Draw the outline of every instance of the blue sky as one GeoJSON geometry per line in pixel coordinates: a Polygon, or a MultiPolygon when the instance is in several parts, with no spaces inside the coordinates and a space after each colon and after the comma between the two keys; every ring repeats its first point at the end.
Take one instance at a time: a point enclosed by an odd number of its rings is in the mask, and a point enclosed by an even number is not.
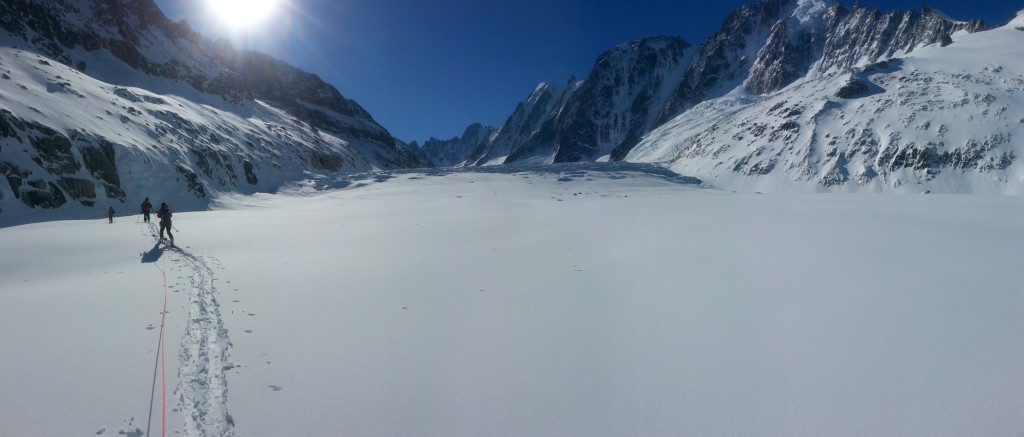
{"type": "MultiPolygon", "coordinates": [[[[585,77],[599,54],[622,42],[654,35],[675,35],[696,46],[717,29],[729,11],[749,1],[725,0],[716,2],[669,0],[442,0],[285,0],[273,18],[243,30],[230,31],[221,20],[206,13],[206,0],[155,0],[167,16],[174,20],[186,19],[194,29],[212,38],[228,37],[236,47],[259,50],[319,76],[368,110],[380,124],[401,140],[422,142],[429,137],[450,138],[459,135],[472,122],[498,126],[539,82],[566,82],[570,76],[585,77]]],[[[860,0],[864,6],[884,10],[935,7],[957,19],[983,18],[991,24],[1003,24],[1013,13],[1024,8],[1024,0],[860,0]]]]}

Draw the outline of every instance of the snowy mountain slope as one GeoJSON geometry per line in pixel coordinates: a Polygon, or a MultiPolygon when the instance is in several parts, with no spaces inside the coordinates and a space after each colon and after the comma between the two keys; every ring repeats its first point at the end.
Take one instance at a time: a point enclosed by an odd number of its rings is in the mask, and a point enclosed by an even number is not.
{"type": "MultiPolygon", "coordinates": [[[[757,57],[761,63],[768,62],[756,56],[768,42],[773,30],[792,12],[797,0],[766,0],[752,2],[735,9],[725,19],[719,31],[709,36],[706,41],[696,48],[697,53],[687,68],[679,84],[664,105],[658,108],[660,112],[656,125],[660,125],[673,116],[705,100],[722,96],[743,83],[749,74],[757,57]]],[[[785,52],[771,52],[776,55],[785,55],[785,52]]]]}
{"type": "Polygon", "coordinates": [[[693,53],[688,43],[679,38],[661,36],[643,39],[622,44],[600,55],[588,76],[579,82],[571,78],[565,87],[546,82],[538,85],[525,102],[520,103],[491,139],[466,157],[465,162],[475,165],[485,165],[518,162],[549,163],[591,161],[610,155],[624,155],[654,123],[658,109],[665,103],[693,53]]]}
{"type": "MultiPolygon", "coordinates": [[[[574,78],[570,78],[564,86],[548,82],[539,84],[525,101],[518,103],[513,112],[486,143],[469,154],[465,162],[474,165],[491,165],[504,163],[512,155],[536,155],[535,150],[549,150],[555,129],[555,121],[569,99],[582,84],[574,78]]],[[[551,162],[543,158],[542,162],[551,162]]]]}
{"type": "Polygon", "coordinates": [[[599,56],[592,70],[566,103],[555,123],[555,134],[553,139],[552,162],[572,162],[595,159],[609,155],[617,157],[632,148],[642,135],[652,127],[658,114],[656,109],[664,105],[670,91],[676,87],[679,77],[693,55],[690,45],[680,38],[654,37],[623,44],[599,56]]]}
{"type": "Polygon", "coordinates": [[[489,159],[476,159],[476,165],[518,162],[572,162],[598,159],[613,154],[617,156],[632,147],[643,133],[649,130],[657,115],[655,108],[664,104],[693,52],[682,38],[653,37],[622,44],[600,55],[595,62],[594,68],[583,81],[570,80],[566,88],[554,88],[549,84],[540,85],[526,102],[512,114],[487,146],[489,159]],[[538,101],[538,91],[546,104],[540,107],[528,102],[538,101]],[[532,108],[529,117],[524,108],[532,108]]]}
{"type": "Polygon", "coordinates": [[[1024,64],[1018,47],[1024,46],[1020,17],[1006,26],[984,32],[956,34],[949,45],[934,44],[896,58],[806,79],[770,95],[728,97],[703,103],[650,133],[626,159],[631,161],[664,163],[679,173],[693,175],[715,186],[739,190],[884,191],[1024,194],[1024,169],[1018,161],[1024,150],[1024,64]]]}
{"type": "MultiPolygon", "coordinates": [[[[1015,185],[1002,186],[1013,174],[1003,172],[1020,152],[1010,144],[1016,125],[1003,123],[1016,112],[1015,68],[1007,68],[983,83],[971,83],[971,78],[983,73],[977,63],[955,67],[938,78],[906,77],[898,85],[898,96],[885,98],[868,77],[884,77],[905,58],[926,49],[929,57],[946,57],[941,48],[988,28],[981,20],[956,21],[935,9],[881,12],[856,4],[850,8],[820,0],[769,0],[753,2],[733,10],[716,33],[679,57],[618,56],[628,47],[653,45],[654,38],[625,45],[601,56],[590,74],[559,110],[543,112],[547,119],[536,122],[547,129],[533,131],[527,139],[519,135],[519,152],[475,164],[509,163],[523,156],[543,162],[607,159],[664,163],[723,188],[825,190],[914,190],[920,177],[912,173],[928,172],[924,179],[963,177],[929,184],[930,189],[958,192],[1019,192],[1015,185]],[[911,122],[892,123],[890,119],[922,107],[928,111],[931,125],[944,127],[942,135],[907,142],[918,134],[911,122]],[[961,107],[976,102],[977,117],[987,118],[989,108],[998,118],[975,134],[960,133],[947,139],[945,130],[964,126],[961,107]],[[845,151],[851,142],[887,143],[891,137],[893,145],[883,153],[867,151],[850,170],[846,164],[854,157],[845,151]],[[942,108],[927,104],[927,96],[937,92],[930,81],[939,80],[949,88],[962,88],[967,94],[939,97],[948,100],[942,108]],[[629,71],[631,76],[657,85],[646,88],[637,99],[636,80],[610,75],[608,71],[629,71]],[[887,117],[878,118],[866,113],[869,104],[891,109],[887,117]],[[1006,105],[991,106],[987,96],[1007,96],[1006,105]],[[976,171],[994,176],[995,186],[974,177],[976,171]],[[861,103],[859,115],[844,112],[855,104],[861,103]],[[782,183],[776,171],[789,174],[782,183]]],[[[945,62],[954,67],[962,51],[950,51],[945,62]]]]}
{"type": "Polygon", "coordinates": [[[136,211],[143,198],[168,202],[180,209],[205,209],[212,195],[222,192],[275,191],[284,184],[308,175],[430,165],[418,152],[398,144],[369,114],[315,76],[258,53],[243,52],[205,40],[182,24],[169,22],[150,1],[30,1],[4,2],[0,9],[0,170],[0,226],[35,221],[99,216],[109,205],[122,212],[136,211]]]}
{"type": "MultiPolygon", "coordinates": [[[[836,17],[843,8],[837,3],[833,3],[830,10],[823,1],[804,0],[792,5],[793,10],[774,23],[767,38],[762,44],[758,44],[759,49],[748,72],[746,72],[743,88],[755,94],[763,94],[778,90],[803,76],[814,62],[821,57],[824,43],[828,34],[827,21],[829,17],[836,17]]],[[[678,114],[670,111],[662,115],[678,114]]]]}
{"type": "Polygon", "coordinates": [[[154,246],[151,227],[127,218],[48,222],[0,229],[0,435],[108,436],[161,434],[161,379],[156,363],[163,302],[163,269],[168,287],[166,335],[167,435],[310,436],[363,435],[613,436],[748,435],[793,436],[1014,436],[1024,431],[1024,375],[1019,260],[1024,259],[1024,206],[1015,196],[727,194],[624,166],[559,167],[543,172],[508,166],[487,166],[487,173],[442,170],[351,177],[346,189],[221,196],[212,211],[177,213],[179,250],[154,246]]]}
{"type": "Polygon", "coordinates": [[[961,32],[972,33],[987,29],[987,25],[980,20],[956,21],[934,8],[926,7],[919,12],[914,10],[881,12],[858,5],[849,10],[835,4],[829,12],[827,37],[820,59],[813,68],[814,72],[825,73],[837,69],[846,69],[853,66],[901,56],[921,47],[937,44],[943,46],[952,44],[952,35],[961,32]]]}
{"type": "Polygon", "coordinates": [[[338,91],[315,76],[257,52],[234,50],[226,40],[211,41],[190,29],[185,22],[170,22],[151,0],[17,0],[0,4],[0,27],[39,53],[80,70],[102,81],[120,84],[123,76],[108,77],[100,73],[109,60],[100,60],[101,70],[94,72],[95,63],[88,60],[91,54],[108,54],[138,72],[145,82],[122,84],[145,88],[151,77],[181,81],[206,94],[217,95],[235,103],[255,99],[272,102],[290,114],[321,129],[338,134],[346,133],[391,144],[391,137],[358,104],[342,97],[338,91]]]}
{"type": "Polygon", "coordinates": [[[462,135],[448,140],[443,140],[431,138],[424,142],[423,146],[418,146],[414,141],[413,146],[419,148],[425,157],[429,159],[435,166],[452,167],[459,167],[465,165],[467,156],[471,156],[479,150],[485,148],[490,139],[498,129],[490,126],[486,127],[478,123],[469,126],[462,135]]]}

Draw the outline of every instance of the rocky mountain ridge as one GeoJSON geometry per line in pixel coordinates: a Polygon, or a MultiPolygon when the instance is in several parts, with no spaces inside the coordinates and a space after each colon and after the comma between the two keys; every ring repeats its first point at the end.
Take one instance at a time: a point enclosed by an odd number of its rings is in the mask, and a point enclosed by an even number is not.
{"type": "Polygon", "coordinates": [[[486,146],[495,132],[495,128],[476,123],[469,126],[461,136],[446,140],[430,138],[420,147],[415,141],[410,145],[422,151],[423,155],[436,165],[442,167],[453,167],[464,163],[467,156],[471,156],[477,150],[486,146]]]}
{"type": "MultiPolygon", "coordinates": [[[[711,131],[733,131],[733,122],[749,127],[756,117],[772,117],[780,108],[761,108],[760,114],[747,114],[745,123],[729,117],[735,110],[752,102],[788,100],[798,84],[814,80],[830,82],[820,88],[820,100],[857,98],[880,92],[881,88],[866,78],[899,64],[899,59],[926,49],[940,51],[960,38],[989,29],[983,21],[955,21],[933,8],[903,11],[876,11],[857,4],[851,7],[819,0],[763,0],[741,6],[727,17],[718,31],[697,47],[679,43],[669,56],[629,57],[620,53],[661,44],[663,36],[627,43],[600,56],[591,74],[571,87],[570,97],[561,99],[564,103],[535,115],[529,128],[521,128],[522,111],[520,107],[497,131],[502,135],[519,139],[517,144],[490,149],[486,160],[475,159],[481,154],[467,156],[462,165],[502,164],[528,159],[537,162],[559,162],[589,160],[635,160],[666,163],[703,179],[731,180],[734,173],[763,176],[780,170],[777,165],[748,157],[745,165],[717,165],[714,170],[685,163],[686,157],[654,153],[667,138],[658,129],[671,123],[677,132],[699,125],[720,143],[691,145],[691,154],[698,149],[711,154],[724,148],[745,152],[743,156],[763,154],[767,145],[742,150],[734,137],[712,136],[711,131]],[[663,94],[647,91],[648,99],[631,99],[634,83],[658,83],[647,90],[661,89],[663,94]],[[608,78],[607,71],[631,71],[631,79],[608,78]],[[636,144],[645,144],[645,150],[633,153],[636,144]],[[605,140],[614,137],[614,147],[605,140]],[[587,102],[575,107],[570,103],[587,102]],[[656,114],[653,121],[646,116],[656,114]]],[[[825,127],[821,117],[783,121],[771,138],[772,148],[801,150],[813,146],[796,142],[797,132],[820,131],[825,127]]],[[[810,188],[832,190],[842,184],[821,184],[819,178],[809,183],[810,188]]],[[[1012,162],[1015,154],[1005,149],[1006,154],[993,157],[998,162],[1012,162]]],[[[827,132],[833,144],[840,144],[844,131],[827,132]]],[[[979,132],[976,144],[991,144],[979,132]]],[[[805,85],[795,98],[808,99],[805,85]]],[[[795,113],[806,114],[809,107],[793,107],[795,113]]],[[[913,136],[913,132],[899,132],[904,139],[913,136]]],[[[536,90],[527,102],[537,100],[536,90]]],[[[804,169],[804,173],[816,173],[817,169],[804,169]]],[[[904,152],[916,156],[928,152],[904,152]]],[[[878,172],[878,165],[866,172],[878,172]]],[[[935,121],[948,126],[956,123],[935,121]]],[[[677,143],[671,149],[685,148],[677,143]]]]}
{"type": "Polygon", "coordinates": [[[228,43],[211,41],[190,30],[186,24],[168,21],[151,0],[13,0],[0,3],[0,145],[0,173],[7,183],[0,183],[0,225],[43,219],[92,217],[108,206],[126,212],[148,195],[172,202],[180,209],[205,209],[214,193],[272,191],[311,175],[431,165],[417,150],[402,146],[362,108],[316,76],[260,53],[233,49],[228,43]]]}
{"type": "Polygon", "coordinates": [[[649,133],[625,160],[660,163],[680,173],[695,176],[714,186],[746,191],[842,191],[1024,194],[1024,168],[1018,159],[1024,152],[1024,63],[1016,50],[1024,41],[1024,16],[1018,16],[1018,23],[983,32],[958,35],[952,44],[926,46],[907,56],[879,61],[836,74],[801,79],[778,93],[766,95],[740,94],[707,101],[649,133]]]}

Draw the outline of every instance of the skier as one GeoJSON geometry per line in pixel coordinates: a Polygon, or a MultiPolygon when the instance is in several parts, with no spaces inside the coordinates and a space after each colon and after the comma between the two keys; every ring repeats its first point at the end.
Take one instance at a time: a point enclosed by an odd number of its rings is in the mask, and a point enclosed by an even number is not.
{"type": "Polygon", "coordinates": [[[144,222],[150,222],[150,213],[152,208],[152,204],[148,201],[148,196],[141,205],[141,212],[144,217],[144,222]]]}
{"type": "Polygon", "coordinates": [[[165,228],[172,246],[174,239],[171,233],[172,225],[171,216],[172,218],[172,213],[169,207],[166,203],[161,203],[161,207],[157,212],[157,216],[160,220],[160,241],[163,241],[163,236],[165,228]]]}
{"type": "Polygon", "coordinates": [[[111,205],[107,211],[108,223],[112,223],[115,212],[111,205]]]}

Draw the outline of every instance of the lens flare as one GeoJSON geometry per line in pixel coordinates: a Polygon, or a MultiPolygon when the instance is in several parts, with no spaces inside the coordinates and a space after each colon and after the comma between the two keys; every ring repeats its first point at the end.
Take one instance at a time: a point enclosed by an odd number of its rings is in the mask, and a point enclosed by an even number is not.
{"type": "Polygon", "coordinates": [[[207,6],[211,13],[228,26],[235,29],[244,29],[257,25],[275,13],[279,6],[279,0],[207,0],[207,6]]]}

